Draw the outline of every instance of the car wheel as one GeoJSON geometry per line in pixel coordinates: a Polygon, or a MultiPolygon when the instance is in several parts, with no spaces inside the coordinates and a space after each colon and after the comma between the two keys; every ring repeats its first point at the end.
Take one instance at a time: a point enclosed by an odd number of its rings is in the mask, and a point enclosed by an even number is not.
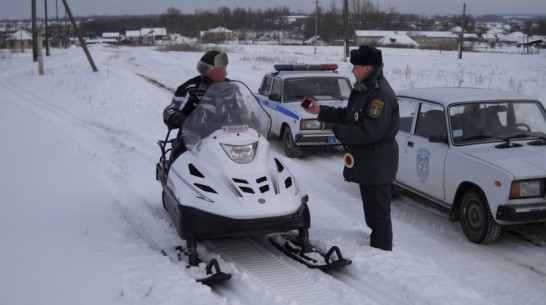
{"type": "Polygon", "coordinates": [[[482,191],[476,188],[471,188],[464,193],[460,207],[460,222],[465,235],[471,241],[475,243],[485,243],[492,242],[497,239],[500,234],[501,227],[494,219],[492,215],[486,198],[482,191]]]}
{"type": "Polygon", "coordinates": [[[288,127],[284,130],[283,137],[283,146],[286,157],[295,158],[299,157],[301,153],[301,149],[295,142],[292,135],[291,131],[289,127],[288,127]]]}

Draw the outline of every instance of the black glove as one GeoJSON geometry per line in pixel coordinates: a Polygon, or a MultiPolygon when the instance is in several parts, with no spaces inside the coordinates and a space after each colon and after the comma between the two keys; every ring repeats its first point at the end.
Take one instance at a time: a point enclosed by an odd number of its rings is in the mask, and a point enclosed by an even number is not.
{"type": "Polygon", "coordinates": [[[186,118],[186,115],[183,113],[181,112],[174,115],[173,114],[172,121],[174,126],[176,126],[176,128],[181,128],[186,118]]]}
{"type": "Polygon", "coordinates": [[[174,113],[172,114],[167,118],[164,117],[164,122],[170,130],[171,129],[176,129],[181,128],[186,118],[186,117],[183,113],[179,112],[178,113],[174,113]]]}
{"type": "Polygon", "coordinates": [[[196,89],[191,89],[187,91],[191,99],[196,103],[198,103],[202,98],[206,92],[206,90],[196,89]]]}

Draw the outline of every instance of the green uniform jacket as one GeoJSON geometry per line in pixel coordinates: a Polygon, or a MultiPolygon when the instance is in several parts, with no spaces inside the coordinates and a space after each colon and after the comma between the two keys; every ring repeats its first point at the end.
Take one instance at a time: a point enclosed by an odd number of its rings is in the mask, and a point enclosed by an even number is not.
{"type": "Polygon", "coordinates": [[[345,157],[345,165],[343,173],[345,180],[366,185],[373,185],[391,183],[395,179],[398,167],[398,146],[395,137],[399,129],[399,112],[398,103],[394,92],[388,82],[383,76],[382,69],[378,68],[374,77],[364,81],[364,87],[356,84],[350,95],[347,108],[339,108],[324,106],[320,106],[319,120],[330,123],[335,123],[334,133],[344,146],[347,153],[345,157]]]}

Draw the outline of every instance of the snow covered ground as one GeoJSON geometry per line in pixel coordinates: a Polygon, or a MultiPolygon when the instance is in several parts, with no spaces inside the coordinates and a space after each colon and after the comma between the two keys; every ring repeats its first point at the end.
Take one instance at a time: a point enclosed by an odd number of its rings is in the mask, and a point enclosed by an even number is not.
{"type": "MultiPolygon", "coordinates": [[[[309,194],[312,219],[311,239],[319,248],[336,244],[353,263],[343,270],[327,273],[309,269],[285,258],[261,237],[232,243],[256,243],[281,264],[311,286],[322,287],[322,295],[297,297],[300,293],[284,286],[268,286],[242,264],[229,263],[220,257],[222,267],[234,275],[230,281],[213,289],[197,283],[190,276],[192,271],[162,255],[161,250],[182,243],[161,204],[161,186],[155,179],[155,165],[160,152],[156,143],[167,132],[161,117],[163,108],[170,102],[173,88],[196,74],[195,66],[202,53],[159,52],[152,48],[109,47],[91,45],[91,53],[99,71],[93,73],[81,48],[51,49],[51,56],[44,58],[46,75],[39,75],[31,53],[12,53],[3,49],[0,54],[0,268],[0,304],[26,305],[35,304],[162,304],[315,304],[322,298],[328,304],[544,304],[546,296],[546,224],[522,226],[505,230],[497,243],[478,246],[467,241],[458,223],[450,223],[445,214],[403,195],[393,201],[394,251],[389,253],[370,248],[357,185],[342,181],[342,156],[338,150],[327,150],[298,159],[284,159],[277,141],[271,141],[272,152],[282,158],[309,194]]],[[[461,61],[455,52],[386,49],[384,53],[385,74],[395,89],[432,86],[465,86],[495,88],[522,92],[546,102],[546,54],[523,55],[517,49],[494,53],[464,53],[461,61]]],[[[229,77],[243,82],[256,91],[264,73],[271,70],[273,63],[311,63],[334,62],[340,64],[340,73],[350,76],[351,65],[344,61],[342,47],[314,47],[247,46],[221,46],[230,53],[229,77]]],[[[200,243],[199,252],[212,249],[200,243]]]]}

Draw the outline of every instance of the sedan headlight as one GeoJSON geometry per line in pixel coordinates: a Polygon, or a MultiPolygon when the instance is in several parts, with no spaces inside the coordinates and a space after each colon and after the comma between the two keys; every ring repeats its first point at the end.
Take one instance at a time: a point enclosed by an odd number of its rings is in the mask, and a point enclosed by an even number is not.
{"type": "Polygon", "coordinates": [[[243,164],[249,163],[254,159],[255,153],[258,143],[259,142],[254,143],[245,145],[235,145],[221,144],[222,147],[226,154],[235,162],[243,164]]]}
{"type": "Polygon", "coordinates": [[[544,180],[524,180],[520,181],[514,181],[511,186],[510,193],[510,199],[516,199],[536,197],[542,197],[544,193],[544,180]]]}
{"type": "Polygon", "coordinates": [[[311,120],[301,120],[300,125],[300,130],[311,129],[316,129],[314,130],[320,129],[322,128],[322,124],[319,120],[313,119],[311,120]]]}

